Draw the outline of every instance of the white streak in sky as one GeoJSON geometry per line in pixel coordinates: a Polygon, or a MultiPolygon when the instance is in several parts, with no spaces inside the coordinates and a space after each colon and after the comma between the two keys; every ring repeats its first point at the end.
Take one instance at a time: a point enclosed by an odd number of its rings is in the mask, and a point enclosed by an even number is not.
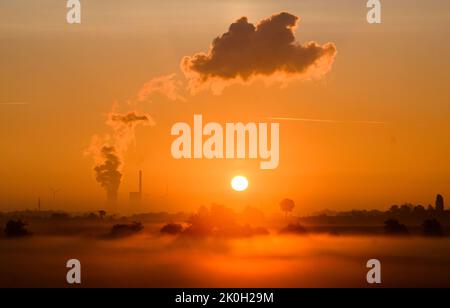
{"type": "Polygon", "coordinates": [[[379,125],[383,125],[387,124],[386,122],[376,121],[341,121],[335,120],[321,119],[303,118],[283,117],[268,117],[268,119],[272,120],[287,121],[291,121],[312,122],[322,123],[343,124],[366,124],[379,125]]]}
{"type": "Polygon", "coordinates": [[[27,105],[30,103],[26,102],[0,102],[0,105],[27,105]]]}

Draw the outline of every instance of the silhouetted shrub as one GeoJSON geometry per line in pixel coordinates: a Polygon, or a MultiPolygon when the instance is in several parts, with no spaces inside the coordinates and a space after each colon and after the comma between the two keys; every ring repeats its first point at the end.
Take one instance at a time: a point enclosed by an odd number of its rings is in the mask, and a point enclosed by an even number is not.
{"type": "Polygon", "coordinates": [[[100,216],[98,216],[94,213],[91,212],[91,213],[85,215],[85,219],[94,221],[100,219],[100,216]]]}
{"type": "Polygon", "coordinates": [[[104,219],[106,216],[107,212],[104,210],[100,210],[99,209],[98,214],[101,219],[104,219]]]}
{"type": "Polygon", "coordinates": [[[393,235],[405,235],[409,234],[409,232],[407,228],[404,224],[400,224],[399,221],[398,221],[394,219],[390,219],[386,221],[385,220],[385,224],[384,229],[386,234],[393,235]]]}
{"type": "Polygon", "coordinates": [[[26,224],[20,220],[9,220],[6,225],[4,232],[7,238],[8,237],[19,237],[28,236],[32,234],[25,229],[26,224]]]}
{"type": "Polygon", "coordinates": [[[427,219],[423,222],[422,227],[424,235],[429,236],[443,236],[443,231],[440,223],[435,219],[427,219]]]}
{"type": "Polygon", "coordinates": [[[180,224],[170,223],[163,226],[160,231],[163,234],[169,234],[173,235],[181,233],[183,230],[183,226],[180,224]]]}
{"type": "Polygon", "coordinates": [[[117,224],[113,226],[110,232],[110,236],[113,237],[124,237],[133,235],[138,233],[142,231],[144,227],[143,226],[140,222],[134,222],[130,224],[117,224]]]}
{"type": "Polygon", "coordinates": [[[294,224],[291,223],[291,224],[280,230],[280,233],[285,234],[303,234],[307,233],[306,229],[298,223],[294,224]]]}

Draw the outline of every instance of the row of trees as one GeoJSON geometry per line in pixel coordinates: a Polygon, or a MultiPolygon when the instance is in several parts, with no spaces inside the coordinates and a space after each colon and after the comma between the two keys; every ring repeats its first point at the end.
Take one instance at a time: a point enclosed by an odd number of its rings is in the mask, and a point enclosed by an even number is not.
{"type": "MultiPolygon", "coordinates": [[[[444,232],[442,227],[440,223],[435,219],[425,219],[421,226],[423,234],[427,236],[443,236],[444,232]]],[[[410,233],[406,225],[402,224],[396,219],[390,219],[385,222],[384,230],[386,234],[393,235],[409,235],[410,233]]]]}
{"type": "Polygon", "coordinates": [[[442,195],[438,194],[436,197],[435,206],[434,208],[431,204],[426,208],[422,205],[415,205],[408,203],[404,204],[400,206],[396,205],[391,206],[389,210],[390,213],[396,215],[409,215],[411,214],[424,215],[427,213],[444,213],[445,209],[444,208],[444,199],[442,195]]]}
{"type": "MultiPolygon", "coordinates": [[[[388,214],[397,215],[409,215],[413,214],[418,216],[425,215],[428,213],[444,213],[445,209],[444,208],[444,199],[441,194],[437,194],[435,202],[435,208],[431,204],[426,208],[422,205],[414,205],[410,203],[407,203],[400,206],[394,205],[388,210],[388,214]]],[[[286,198],[279,203],[280,209],[284,212],[286,217],[292,212],[295,207],[295,202],[291,199],[286,198]]],[[[373,211],[377,213],[382,214],[382,211],[373,211]]],[[[352,213],[357,213],[361,211],[352,211],[352,213]]]]}

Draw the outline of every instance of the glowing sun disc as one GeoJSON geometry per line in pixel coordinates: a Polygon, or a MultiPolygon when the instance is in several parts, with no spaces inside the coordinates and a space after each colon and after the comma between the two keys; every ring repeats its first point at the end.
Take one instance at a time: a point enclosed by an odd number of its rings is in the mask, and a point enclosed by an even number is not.
{"type": "Polygon", "coordinates": [[[242,176],[235,176],[231,181],[231,187],[236,191],[243,191],[247,189],[248,187],[248,181],[246,177],[242,176]]]}

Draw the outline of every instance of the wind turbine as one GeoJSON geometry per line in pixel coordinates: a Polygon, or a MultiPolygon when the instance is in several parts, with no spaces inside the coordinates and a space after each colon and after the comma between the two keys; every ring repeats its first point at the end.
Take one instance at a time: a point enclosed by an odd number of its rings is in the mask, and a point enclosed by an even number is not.
{"type": "Polygon", "coordinates": [[[57,199],[56,198],[56,194],[61,191],[61,188],[56,188],[56,189],[50,186],[49,187],[50,191],[51,190],[53,196],[53,200],[57,199]]]}

